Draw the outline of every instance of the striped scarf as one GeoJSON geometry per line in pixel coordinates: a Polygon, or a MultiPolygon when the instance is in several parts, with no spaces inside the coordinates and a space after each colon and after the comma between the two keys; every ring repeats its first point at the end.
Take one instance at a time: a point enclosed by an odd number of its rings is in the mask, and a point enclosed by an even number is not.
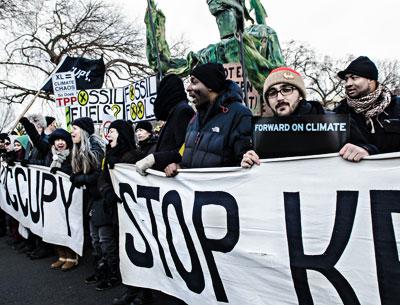
{"type": "MultiPolygon", "coordinates": [[[[367,124],[371,124],[371,133],[375,133],[374,124],[372,118],[376,117],[384,111],[391,101],[391,93],[389,89],[383,85],[379,84],[377,89],[366,96],[357,99],[353,99],[347,96],[346,95],[347,104],[354,109],[355,113],[362,113],[366,120],[367,124]]],[[[378,123],[380,123],[378,119],[377,119],[378,123]]]]}

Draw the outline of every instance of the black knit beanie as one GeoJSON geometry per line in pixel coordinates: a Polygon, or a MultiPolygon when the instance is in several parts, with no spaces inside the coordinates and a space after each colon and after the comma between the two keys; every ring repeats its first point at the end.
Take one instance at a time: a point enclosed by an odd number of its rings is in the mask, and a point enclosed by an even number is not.
{"type": "Polygon", "coordinates": [[[94,125],[93,120],[89,117],[83,117],[81,118],[75,119],[72,123],[72,125],[75,125],[86,131],[91,135],[94,133],[94,125]]]}
{"type": "Polygon", "coordinates": [[[137,123],[135,127],[135,131],[139,130],[137,129],[142,129],[147,131],[152,134],[153,128],[152,124],[148,121],[141,121],[137,123]]]}
{"type": "Polygon", "coordinates": [[[222,64],[206,63],[196,67],[192,70],[191,75],[195,77],[199,80],[208,88],[218,93],[222,91],[224,88],[226,77],[224,68],[222,64]]]}
{"type": "Polygon", "coordinates": [[[159,85],[157,92],[157,96],[154,103],[154,114],[158,120],[166,121],[171,110],[173,108],[180,102],[185,101],[187,102],[187,97],[183,82],[177,75],[173,74],[169,74],[162,79],[159,85]]]}
{"type": "Polygon", "coordinates": [[[0,133],[0,140],[4,141],[8,138],[8,134],[6,133],[0,133]]]}
{"type": "Polygon", "coordinates": [[[377,81],[378,79],[378,71],[376,66],[368,57],[364,56],[361,56],[354,60],[353,60],[345,70],[338,72],[339,79],[340,78],[344,80],[346,75],[347,74],[351,74],[366,78],[368,79],[377,81]]]}
{"type": "Polygon", "coordinates": [[[62,139],[67,143],[67,147],[70,148],[72,147],[72,141],[71,134],[65,130],[61,128],[57,128],[55,131],[50,134],[49,139],[48,139],[50,144],[53,145],[56,140],[58,139],[62,139]]]}
{"type": "Polygon", "coordinates": [[[116,129],[118,133],[118,137],[117,141],[118,145],[123,145],[130,149],[135,149],[136,145],[135,140],[135,136],[134,131],[131,124],[123,120],[115,120],[110,124],[108,129],[110,130],[112,128],[116,129]]]}
{"type": "Polygon", "coordinates": [[[51,124],[55,121],[55,118],[50,116],[46,116],[45,118],[47,126],[49,126],[51,124]]]}

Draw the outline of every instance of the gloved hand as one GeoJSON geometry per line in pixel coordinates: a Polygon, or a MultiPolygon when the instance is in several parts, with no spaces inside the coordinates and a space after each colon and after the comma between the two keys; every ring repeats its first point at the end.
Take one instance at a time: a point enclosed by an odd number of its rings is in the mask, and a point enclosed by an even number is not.
{"type": "Polygon", "coordinates": [[[70,176],[70,180],[72,183],[74,187],[79,188],[86,184],[86,175],[84,174],[75,174],[77,175],[70,176]]]}
{"type": "Polygon", "coordinates": [[[50,170],[50,171],[52,174],[56,174],[57,172],[58,171],[62,168],[56,167],[52,167],[50,170]]]}
{"type": "Polygon", "coordinates": [[[23,117],[19,120],[19,124],[20,122],[24,127],[25,125],[30,123],[29,119],[25,117],[23,117]]]}
{"type": "Polygon", "coordinates": [[[119,163],[119,158],[114,156],[109,156],[107,159],[109,167],[109,169],[114,169],[115,164],[118,163],[119,163]]]}
{"type": "Polygon", "coordinates": [[[71,173],[69,179],[72,184],[74,180],[74,179],[77,174],[73,173],[71,173]]]}
{"type": "Polygon", "coordinates": [[[114,191],[109,191],[105,193],[103,197],[106,204],[110,204],[121,203],[122,201],[114,191]]]}
{"type": "Polygon", "coordinates": [[[153,154],[151,154],[146,157],[136,162],[136,171],[143,176],[147,174],[145,171],[149,168],[151,168],[155,163],[155,159],[153,154]]]}
{"type": "Polygon", "coordinates": [[[27,167],[28,165],[28,160],[26,159],[24,159],[20,161],[20,165],[24,167],[27,167]]]}

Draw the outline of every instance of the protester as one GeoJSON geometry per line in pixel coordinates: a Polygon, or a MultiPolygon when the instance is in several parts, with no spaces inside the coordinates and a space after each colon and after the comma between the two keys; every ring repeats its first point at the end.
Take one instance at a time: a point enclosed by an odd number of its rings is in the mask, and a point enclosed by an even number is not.
{"type": "Polygon", "coordinates": [[[157,142],[157,138],[153,135],[153,127],[151,123],[147,121],[141,121],[136,124],[135,129],[135,134],[137,138],[138,142],[137,145],[139,150],[142,154],[146,156],[155,151],[156,146],[157,142]]]}
{"type": "Polygon", "coordinates": [[[44,165],[46,156],[47,156],[50,150],[50,146],[48,140],[49,135],[55,130],[55,119],[51,117],[46,117],[46,118],[39,114],[34,114],[28,117],[21,118],[20,121],[34,146],[31,152],[28,160],[22,160],[20,164],[25,165],[28,163],[36,164],[40,165],[44,165]]]}
{"type": "Polygon", "coordinates": [[[375,64],[366,56],[361,56],[351,62],[345,70],[339,72],[338,76],[345,81],[345,86],[346,96],[334,111],[339,114],[350,114],[352,121],[356,126],[360,134],[350,134],[350,143],[348,143],[340,150],[340,154],[345,160],[357,162],[369,155],[400,151],[400,98],[392,94],[388,88],[382,84],[378,82],[378,70],[375,64]],[[360,143],[360,136],[367,144],[360,143]]]}
{"type": "Polygon", "coordinates": [[[95,273],[87,278],[84,282],[88,284],[101,283],[105,280],[108,270],[107,260],[109,255],[115,255],[111,252],[114,250],[112,243],[114,236],[114,232],[107,226],[96,226],[96,218],[103,209],[103,201],[99,190],[97,181],[101,170],[101,164],[104,157],[105,144],[101,138],[94,134],[95,131],[92,119],[88,117],[84,117],[76,119],[72,123],[72,131],[71,135],[73,144],[71,165],[73,172],[70,177],[73,186],[79,188],[85,186],[84,199],[85,206],[83,207],[85,215],[89,217],[89,223],[91,240],[93,248],[93,253],[95,260],[95,273]]]}
{"type": "Polygon", "coordinates": [[[251,122],[252,116],[251,111],[243,105],[242,92],[239,86],[232,81],[226,79],[224,68],[221,64],[207,63],[196,67],[191,73],[190,84],[187,89],[190,97],[192,98],[197,110],[197,114],[188,125],[185,142],[185,146],[181,164],[173,163],[167,166],[165,172],[167,176],[171,176],[175,175],[180,167],[189,168],[232,166],[239,165],[242,157],[245,152],[252,148],[251,122]]]}
{"type": "MultiPolygon", "coordinates": [[[[263,93],[265,105],[271,109],[275,117],[284,117],[298,115],[324,114],[325,112],[322,106],[319,102],[306,100],[306,88],[302,77],[300,73],[288,67],[281,67],[271,71],[265,81],[264,86],[263,93]]],[[[245,168],[249,168],[254,164],[260,164],[259,157],[253,149],[244,154],[240,165],[245,168]]]]}
{"type": "Polygon", "coordinates": [[[194,110],[188,105],[187,97],[182,80],[176,74],[170,74],[163,78],[159,86],[157,96],[154,105],[154,112],[157,120],[165,121],[160,133],[154,153],[152,153],[136,163],[136,168],[139,173],[144,175],[146,169],[151,168],[161,171],[165,169],[168,164],[173,163],[179,163],[182,157],[179,151],[182,147],[185,137],[187,125],[194,114],[194,110]]]}
{"type": "Polygon", "coordinates": [[[108,239],[105,243],[100,239],[100,249],[106,264],[107,268],[103,278],[96,288],[98,290],[104,290],[115,286],[121,282],[121,277],[119,269],[118,240],[118,228],[117,203],[121,201],[113,188],[111,179],[109,169],[113,169],[116,163],[126,163],[130,161],[133,163],[140,159],[138,156],[135,158],[136,149],[135,136],[133,128],[128,122],[121,120],[117,120],[110,123],[107,139],[109,143],[106,148],[106,152],[101,174],[98,181],[99,190],[103,199],[102,206],[95,206],[92,217],[92,225],[98,230],[99,234],[105,235],[108,239]]]}
{"type": "MultiPolygon", "coordinates": [[[[50,134],[49,139],[49,143],[51,147],[52,162],[48,165],[50,168],[50,172],[54,174],[58,172],[62,172],[68,175],[72,174],[71,157],[72,141],[70,133],[65,130],[60,128],[61,129],[56,129],[50,134]]],[[[67,247],[63,246],[55,246],[56,251],[59,257],[58,257],[57,261],[52,263],[51,266],[52,269],[60,269],[63,271],[67,271],[72,269],[78,265],[78,255],[74,251],[67,247]]]]}
{"type": "MultiPolygon", "coordinates": [[[[154,151],[156,143],[156,141],[152,134],[152,126],[150,122],[144,121],[136,123],[135,131],[138,141],[138,148],[136,151],[134,144],[135,144],[133,130],[126,122],[119,120],[110,123],[108,138],[110,148],[106,154],[106,163],[109,164],[110,169],[114,167],[114,164],[119,162],[134,163],[154,151]]],[[[130,286],[126,286],[125,292],[119,297],[114,299],[113,305],[127,305],[139,303],[146,303],[152,299],[152,294],[150,289],[144,289],[130,286]]],[[[113,190],[111,180],[106,166],[103,171],[103,179],[105,187],[101,188],[105,197],[111,197],[108,201],[111,207],[116,207],[115,203],[120,200],[113,190]]]]}

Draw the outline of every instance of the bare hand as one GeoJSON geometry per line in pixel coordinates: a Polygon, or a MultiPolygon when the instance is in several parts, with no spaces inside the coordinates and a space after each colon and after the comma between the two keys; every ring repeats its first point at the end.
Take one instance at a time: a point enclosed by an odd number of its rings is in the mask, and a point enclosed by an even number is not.
{"type": "Polygon", "coordinates": [[[361,147],[357,146],[353,144],[347,143],[339,152],[343,159],[354,162],[358,162],[365,157],[369,155],[368,151],[361,147]]]}
{"type": "Polygon", "coordinates": [[[250,150],[243,155],[243,158],[241,162],[241,167],[246,168],[250,168],[255,164],[260,165],[259,157],[254,150],[250,150]]]}
{"type": "Polygon", "coordinates": [[[178,173],[178,169],[180,169],[181,168],[179,164],[175,163],[170,163],[164,170],[164,171],[167,177],[172,177],[177,175],[178,173]]]}

